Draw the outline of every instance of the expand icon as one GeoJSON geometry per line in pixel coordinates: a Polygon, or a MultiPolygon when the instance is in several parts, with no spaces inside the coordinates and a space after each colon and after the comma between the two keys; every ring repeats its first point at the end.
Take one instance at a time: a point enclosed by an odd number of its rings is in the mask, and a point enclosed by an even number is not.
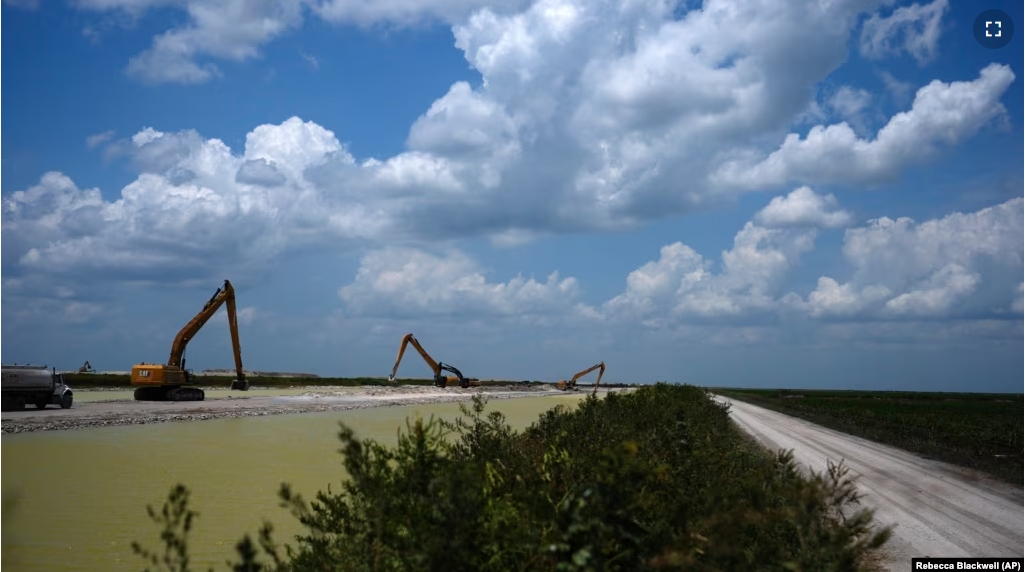
{"type": "Polygon", "coordinates": [[[973,33],[978,43],[982,46],[989,49],[999,49],[1007,45],[1014,38],[1014,22],[1007,13],[997,9],[991,9],[982,12],[976,19],[973,26],[973,33]]]}

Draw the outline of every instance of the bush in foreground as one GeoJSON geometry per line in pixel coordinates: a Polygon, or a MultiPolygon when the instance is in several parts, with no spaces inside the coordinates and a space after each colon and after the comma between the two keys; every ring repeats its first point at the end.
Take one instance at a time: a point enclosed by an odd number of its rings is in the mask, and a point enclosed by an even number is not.
{"type": "MultiPolygon", "coordinates": [[[[843,466],[831,466],[828,473],[806,477],[798,471],[789,453],[769,455],[745,439],[728,419],[728,406],[716,404],[698,387],[657,384],[626,395],[612,394],[601,400],[590,396],[575,409],[553,408],[523,433],[512,431],[499,411],[485,414],[485,402],[478,396],[455,422],[418,419],[410,423],[393,449],[358,437],[344,424],[339,434],[348,478],[337,492],[321,491],[311,503],[282,484],[281,499],[308,531],[286,547],[276,546],[268,523],[255,542],[246,536],[238,545],[239,562],[229,563],[234,571],[303,571],[536,570],[569,571],[616,570],[765,570],[854,571],[863,569],[866,554],[886,541],[890,530],[874,530],[870,511],[852,509],[859,497],[843,466]]],[[[132,547],[152,565],[181,572],[189,571],[187,537],[195,514],[188,506],[188,490],[180,484],[172,492],[160,514],[150,508],[150,516],[162,526],[163,554],[151,553],[137,544],[132,547]]]]}

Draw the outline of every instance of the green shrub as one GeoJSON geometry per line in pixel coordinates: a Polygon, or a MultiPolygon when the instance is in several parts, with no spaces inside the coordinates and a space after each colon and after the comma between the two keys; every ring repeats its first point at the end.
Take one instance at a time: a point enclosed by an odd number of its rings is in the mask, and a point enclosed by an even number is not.
{"type": "MultiPolygon", "coordinates": [[[[830,466],[828,473],[806,477],[798,471],[789,453],[769,454],[748,442],[728,419],[728,406],[717,404],[699,387],[658,384],[628,394],[586,399],[574,410],[554,408],[521,434],[512,430],[498,411],[485,414],[485,401],[478,396],[455,422],[415,419],[392,448],[358,438],[344,424],[339,434],[348,478],[335,493],[330,488],[308,501],[282,484],[280,498],[307,530],[282,549],[274,544],[267,524],[256,542],[244,537],[233,570],[276,571],[552,570],[557,571],[630,570],[763,570],[860,571],[867,552],[884,544],[890,530],[874,530],[870,511],[852,511],[859,498],[843,466],[830,466]]],[[[186,538],[192,515],[187,506],[187,489],[177,487],[161,513],[150,514],[165,530],[161,538],[172,558],[165,563],[168,570],[187,571],[186,538]]]]}

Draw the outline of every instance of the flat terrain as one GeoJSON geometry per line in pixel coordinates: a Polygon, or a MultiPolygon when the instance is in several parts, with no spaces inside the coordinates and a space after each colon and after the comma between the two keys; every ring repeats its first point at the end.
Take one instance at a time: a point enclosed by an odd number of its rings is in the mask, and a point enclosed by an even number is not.
{"type": "Polygon", "coordinates": [[[1022,395],[925,392],[816,390],[756,389],[712,389],[714,393],[807,420],[819,425],[920,454],[929,458],[983,471],[1021,488],[1025,475],[1023,468],[1023,428],[1025,424],[1022,395]]]}
{"type": "Polygon", "coordinates": [[[895,525],[893,537],[882,550],[882,564],[889,570],[909,570],[910,558],[918,556],[949,557],[963,556],[986,557],[1022,557],[1025,543],[1023,520],[1025,513],[1022,489],[996,480],[976,471],[922,458],[911,453],[816,425],[812,423],[747,403],[718,396],[718,400],[732,403],[731,416],[738,425],[770,449],[792,449],[796,461],[804,467],[820,473],[827,470],[827,459],[836,463],[843,460],[857,479],[859,490],[865,495],[861,504],[873,510],[880,525],[895,525]]]}
{"type": "Polygon", "coordinates": [[[65,410],[55,407],[39,410],[29,409],[18,412],[3,412],[0,433],[17,433],[30,431],[78,429],[90,427],[184,421],[297,413],[333,411],[385,406],[466,401],[479,392],[491,399],[501,399],[567,394],[547,386],[510,384],[485,388],[439,388],[431,386],[366,387],[315,387],[294,395],[266,395],[248,396],[246,392],[237,392],[225,397],[210,397],[200,402],[139,402],[132,399],[125,393],[100,390],[76,390],[76,397],[88,395],[88,399],[78,399],[72,408],[65,410]],[[95,394],[121,397],[108,400],[97,400],[95,394]]]}

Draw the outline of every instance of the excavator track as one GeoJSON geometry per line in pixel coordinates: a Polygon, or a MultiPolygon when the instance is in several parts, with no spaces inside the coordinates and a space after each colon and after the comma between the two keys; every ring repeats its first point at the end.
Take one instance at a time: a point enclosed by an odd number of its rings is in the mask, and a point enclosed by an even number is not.
{"type": "Polygon", "coordinates": [[[205,397],[205,392],[201,389],[190,387],[144,387],[135,389],[134,396],[135,400],[142,401],[203,401],[205,397]]]}
{"type": "Polygon", "coordinates": [[[139,387],[134,392],[134,398],[138,401],[163,401],[166,393],[166,388],[154,387],[139,387]]]}
{"type": "Polygon", "coordinates": [[[205,397],[205,392],[201,389],[190,387],[178,387],[167,392],[167,400],[172,401],[203,401],[205,397]]]}

